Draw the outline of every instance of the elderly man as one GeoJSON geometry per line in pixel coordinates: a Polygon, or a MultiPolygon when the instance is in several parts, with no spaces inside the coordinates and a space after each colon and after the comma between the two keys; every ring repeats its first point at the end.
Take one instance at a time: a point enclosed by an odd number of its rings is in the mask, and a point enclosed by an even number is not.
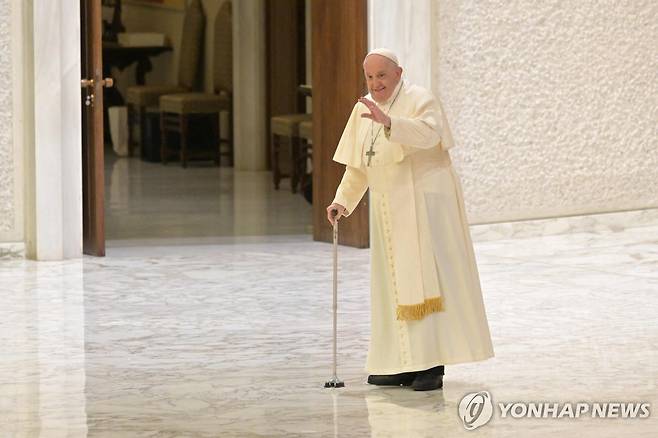
{"type": "Polygon", "coordinates": [[[366,367],[369,374],[368,383],[376,385],[410,386],[415,390],[433,390],[443,386],[444,365],[484,360],[494,355],[458,176],[452,166],[448,150],[453,146],[452,135],[440,103],[428,90],[405,82],[395,53],[385,49],[370,51],[362,64],[370,93],[355,104],[333,158],[346,167],[334,200],[326,209],[330,224],[354,211],[366,191],[370,188],[371,224],[371,336],[366,367]]]}

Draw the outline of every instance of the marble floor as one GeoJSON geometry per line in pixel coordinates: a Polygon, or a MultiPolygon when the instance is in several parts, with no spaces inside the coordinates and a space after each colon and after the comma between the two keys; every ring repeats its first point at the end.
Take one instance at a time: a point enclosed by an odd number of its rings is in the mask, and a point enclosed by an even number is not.
{"type": "Polygon", "coordinates": [[[311,221],[311,205],[299,194],[290,193],[289,179],[284,179],[279,190],[274,190],[270,172],[236,171],[229,167],[216,167],[210,162],[191,162],[187,168],[182,168],[178,162],[172,162],[165,166],[160,163],[151,163],[135,158],[118,158],[111,152],[105,156],[105,186],[106,192],[105,207],[106,237],[110,240],[120,240],[174,238],[310,234],[312,230],[311,221]]]}
{"type": "Polygon", "coordinates": [[[475,246],[496,357],[487,361],[446,367],[444,389],[420,394],[404,388],[385,389],[366,385],[364,366],[369,333],[368,250],[340,247],[339,375],[346,383],[345,389],[323,389],[331,369],[331,245],[311,241],[308,235],[226,238],[191,244],[183,237],[145,246],[110,243],[107,257],[57,262],[38,262],[16,259],[0,262],[0,437],[443,437],[466,436],[497,437],[656,437],[658,430],[658,217],[653,210],[636,225],[620,216],[615,227],[604,217],[588,217],[597,227],[563,234],[487,239],[487,229],[474,226],[475,246]],[[502,418],[497,409],[489,423],[472,432],[465,429],[458,414],[459,401],[468,393],[487,390],[495,402],[650,402],[650,418],[502,418]]]}

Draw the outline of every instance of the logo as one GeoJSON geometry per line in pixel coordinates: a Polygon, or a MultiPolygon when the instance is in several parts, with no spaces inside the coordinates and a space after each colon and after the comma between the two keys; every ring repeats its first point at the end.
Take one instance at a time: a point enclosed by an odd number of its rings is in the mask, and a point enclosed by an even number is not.
{"type": "MultiPolygon", "coordinates": [[[[511,419],[528,418],[563,419],[577,419],[586,417],[608,419],[645,419],[651,417],[651,404],[647,402],[592,401],[586,402],[566,402],[546,401],[534,402],[516,401],[514,402],[497,402],[498,416],[503,421],[511,419]]],[[[466,394],[459,403],[458,412],[466,430],[473,430],[486,424],[491,420],[495,408],[489,391],[481,391],[466,394]]]]}
{"type": "Polygon", "coordinates": [[[481,392],[469,393],[463,397],[459,405],[459,414],[464,426],[468,430],[472,430],[484,425],[492,418],[493,412],[493,404],[489,392],[485,391],[479,391],[481,392]]]}

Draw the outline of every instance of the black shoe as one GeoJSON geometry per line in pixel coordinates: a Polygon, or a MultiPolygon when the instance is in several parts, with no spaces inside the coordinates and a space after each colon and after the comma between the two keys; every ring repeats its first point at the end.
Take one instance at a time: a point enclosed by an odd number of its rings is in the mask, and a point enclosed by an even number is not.
{"type": "Polygon", "coordinates": [[[407,372],[405,373],[396,374],[390,375],[369,375],[367,380],[368,384],[376,385],[381,386],[409,386],[413,383],[415,378],[417,374],[416,372],[407,372]]]}
{"type": "Polygon", "coordinates": [[[418,372],[412,383],[412,388],[416,391],[425,391],[434,390],[442,388],[443,385],[444,365],[428,369],[428,370],[418,372]]]}

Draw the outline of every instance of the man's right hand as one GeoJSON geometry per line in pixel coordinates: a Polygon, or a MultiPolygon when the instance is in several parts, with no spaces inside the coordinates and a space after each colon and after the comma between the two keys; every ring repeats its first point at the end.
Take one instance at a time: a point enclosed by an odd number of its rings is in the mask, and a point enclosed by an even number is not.
{"type": "Polygon", "coordinates": [[[327,207],[327,218],[331,225],[334,226],[334,220],[338,220],[344,215],[345,211],[345,207],[341,205],[336,203],[332,203],[331,205],[327,207]]]}

